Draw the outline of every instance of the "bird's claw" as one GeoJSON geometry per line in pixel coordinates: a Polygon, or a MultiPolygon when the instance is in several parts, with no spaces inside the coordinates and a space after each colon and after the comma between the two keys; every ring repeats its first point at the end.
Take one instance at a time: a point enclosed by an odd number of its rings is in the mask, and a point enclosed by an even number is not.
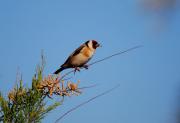
{"type": "Polygon", "coordinates": [[[86,69],[88,69],[88,65],[86,65],[82,66],[86,69]]]}
{"type": "MultiPolygon", "coordinates": [[[[76,71],[80,72],[80,67],[75,67],[74,69],[74,73],[75,75],[76,71]]],[[[83,68],[88,69],[88,65],[83,65],[83,68]]]]}
{"type": "Polygon", "coordinates": [[[74,71],[74,75],[76,71],[80,72],[80,68],[79,67],[75,67],[74,71]]]}

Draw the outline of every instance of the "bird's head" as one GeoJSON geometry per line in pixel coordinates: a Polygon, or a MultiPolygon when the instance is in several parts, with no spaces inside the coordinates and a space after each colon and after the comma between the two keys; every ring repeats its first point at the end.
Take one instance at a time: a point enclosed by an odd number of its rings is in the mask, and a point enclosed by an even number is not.
{"type": "Polygon", "coordinates": [[[91,48],[95,49],[99,47],[101,47],[101,45],[95,40],[90,40],[86,42],[86,45],[91,48]]]}

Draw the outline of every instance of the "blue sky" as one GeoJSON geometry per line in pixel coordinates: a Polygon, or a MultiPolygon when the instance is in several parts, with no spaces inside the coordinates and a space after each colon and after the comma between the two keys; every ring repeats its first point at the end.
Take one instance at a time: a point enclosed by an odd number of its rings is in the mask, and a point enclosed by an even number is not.
{"type": "Polygon", "coordinates": [[[72,81],[81,80],[81,86],[85,86],[95,84],[99,84],[99,86],[89,89],[83,90],[83,94],[77,97],[66,98],[64,104],[48,115],[43,121],[44,123],[53,122],[60,116],[69,109],[90,98],[118,84],[121,84],[118,89],[80,108],[63,119],[64,123],[80,122],[93,123],[91,122],[116,123],[175,123],[178,99],[178,95],[180,87],[180,31],[180,10],[178,5],[171,9],[166,10],[159,14],[155,12],[147,11],[141,7],[140,0],[91,0],[61,1],[56,0],[52,1],[44,0],[35,1],[35,0],[28,1],[22,0],[17,1],[10,0],[0,1],[0,54],[1,58],[0,63],[0,89],[5,95],[15,85],[16,75],[18,68],[22,71],[25,86],[29,86],[37,64],[39,63],[41,50],[43,49],[46,56],[46,64],[45,75],[50,74],[61,65],[70,53],[82,43],[89,39],[94,39],[100,42],[103,47],[98,49],[92,61],[96,60],[137,45],[143,45],[144,47],[122,55],[113,58],[90,67],[91,69],[82,71],[73,76],[72,81]]]}

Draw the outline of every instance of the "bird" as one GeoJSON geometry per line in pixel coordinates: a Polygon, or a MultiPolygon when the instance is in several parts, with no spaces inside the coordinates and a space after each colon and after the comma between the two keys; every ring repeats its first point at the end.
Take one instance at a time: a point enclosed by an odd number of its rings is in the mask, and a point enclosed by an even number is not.
{"type": "Polygon", "coordinates": [[[74,72],[78,71],[76,70],[80,71],[80,69],[78,68],[84,67],[82,68],[88,69],[88,65],[85,64],[91,59],[95,52],[97,48],[101,46],[96,40],[88,40],[75,50],[60,67],[60,68],[55,71],[54,74],[57,74],[66,69],[71,68],[75,68],[75,71],[74,72]]]}

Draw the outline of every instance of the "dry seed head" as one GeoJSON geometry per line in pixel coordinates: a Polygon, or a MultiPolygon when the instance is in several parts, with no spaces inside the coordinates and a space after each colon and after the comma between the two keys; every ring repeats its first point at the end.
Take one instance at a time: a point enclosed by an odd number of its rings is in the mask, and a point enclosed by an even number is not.
{"type": "Polygon", "coordinates": [[[44,78],[37,86],[37,87],[39,90],[43,90],[43,93],[48,96],[51,97],[53,94],[63,96],[70,96],[74,94],[76,94],[80,92],[78,89],[78,85],[80,81],[79,81],[76,83],[71,82],[67,82],[67,83],[66,85],[64,80],[61,80],[57,77],[55,77],[51,75],[48,75],[50,76],[44,78]]]}

